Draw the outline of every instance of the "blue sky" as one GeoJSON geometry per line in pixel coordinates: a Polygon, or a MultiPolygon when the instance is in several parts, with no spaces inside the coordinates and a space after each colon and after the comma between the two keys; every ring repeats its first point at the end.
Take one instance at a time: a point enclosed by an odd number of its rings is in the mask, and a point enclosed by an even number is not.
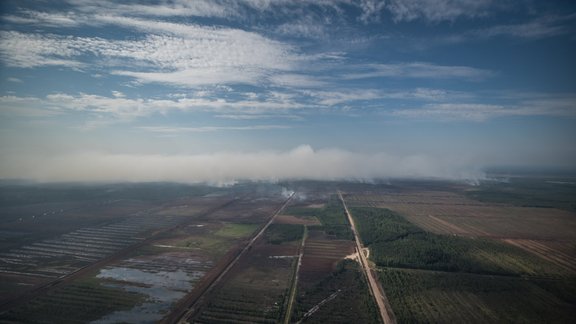
{"type": "Polygon", "coordinates": [[[274,179],[297,177],[326,179],[339,178],[407,177],[482,178],[482,170],[491,166],[574,167],[576,163],[576,5],[572,1],[410,0],[367,1],[335,0],[274,0],[122,1],[8,1],[2,1],[0,23],[0,178],[26,178],[44,181],[98,180],[107,181],[203,181],[226,182],[241,178],[274,179]]]}

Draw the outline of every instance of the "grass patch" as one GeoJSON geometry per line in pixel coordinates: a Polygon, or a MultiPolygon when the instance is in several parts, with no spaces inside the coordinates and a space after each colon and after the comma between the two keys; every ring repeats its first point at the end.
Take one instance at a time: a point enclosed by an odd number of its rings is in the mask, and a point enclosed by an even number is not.
{"type": "Polygon", "coordinates": [[[215,232],[215,235],[220,237],[227,238],[243,238],[251,235],[258,228],[258,224],[247,224],[226,223],[224,226],[215,232]]]}

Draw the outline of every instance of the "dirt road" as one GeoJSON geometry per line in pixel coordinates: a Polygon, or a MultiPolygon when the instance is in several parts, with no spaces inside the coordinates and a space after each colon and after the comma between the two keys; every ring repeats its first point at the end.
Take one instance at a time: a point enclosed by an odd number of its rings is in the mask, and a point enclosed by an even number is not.
{"type": "Polygon", "coordinates": [[[306,238],[307,238],[307,227],[308,226],[304,225],[304,231],[300,246],[298,252],[298,259],[294,274],[288,299],[288,302],[284,320],[284,324],[289,324],[292,316],[292,311],[297,289],[298,282],[299,276],[299,270],[301,266],[306,238]]]}
{"type": "Polygon", "coordinates": [[[374,276],[374,275],[370,268],[365,254],[363,253],[364,249],[359,236],[353,219],[347,207],[341,192],[338,192],[339,197],[344,207],[354,235],[356,244],[356,251],[357,251],[361,266],[369,284],[370,291],[375,300],[378,307],[382,322],[385,324],[395,324],[396,320],[388,301],[379,283],[374,276]]]}

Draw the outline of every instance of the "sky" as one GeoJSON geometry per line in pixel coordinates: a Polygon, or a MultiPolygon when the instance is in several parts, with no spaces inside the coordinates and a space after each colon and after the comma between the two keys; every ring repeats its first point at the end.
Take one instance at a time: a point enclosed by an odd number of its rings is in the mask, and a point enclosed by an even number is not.
{"type": "Polygon", "coordinates": [[[168,181],[230,183],[240,179],[273,180],[292,178],[329,179],[364,179],[404,177],[427,177],[453,179],[479,179],[489,167],[574,168],[576,164],[576,3],[572,1],[501,0],[275,0],[115,1],[99,0],[23,1],[3,0],[0,6],[0,179],[26,179],[40,181],[168,181]]]}

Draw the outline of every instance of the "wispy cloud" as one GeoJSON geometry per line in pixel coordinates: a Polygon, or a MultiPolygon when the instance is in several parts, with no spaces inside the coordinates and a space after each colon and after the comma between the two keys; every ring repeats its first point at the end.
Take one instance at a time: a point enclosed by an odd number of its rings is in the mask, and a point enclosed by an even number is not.
{"type": "Polygon", "coordinates": [[[387,77],[402,78],[418,78],[441,79],[449,79],[454,78],[474,80],[479,80],[496,75],[491,71],[464,66],[454,66],[440,65],[423,62],[414,62],[412,63],[380,64],[371,64],[359,65],[354,67],[355,72],[346,73],[341,76],[345,79],[352,79],[375,78],[387,77]]]}
{"type": "Polygon", "coordinates": [[[211,126],[189,127],[178,127],[156,126],[147,126],[137,127],[137,129],[155,133],[171,134],[186,133],[204,133],[208,132],[231,131],[250,131],[267,130],[288,129],[292,127],[285,125],[251,125],[249,126],[211,126]]]}
{"type": "Polygon", "coordinates": [[[478,30],[473,31],[469,34],[478,38],[509,37],[528,39],[537,39],[555,36],[571,32],[570,28],[564,25],[565,22],[576,19],[576,14],[565,16],[546,16],[538,18],[528,22],[516,24],[498,25],[478,30]]]}
{"type": "Polygon", "coordinates": [[[576,118],[576,98],[573,96],[556,97],[526,98],[510,104],[492,104],[470,103],[436,103],[426,104],[419,108],[395,110],[392,115],[404,117],[429,120],[458,121],[473,121],[480,122],[500,117],[521,116],[547,116],[576,118]]]}
{"type": "Polygon", "coordinates": [[[390,0],[386,8],[392,14],[394,21],[410,21],[418,19],[426,20],[431,22],[450,21],[460,18],[473,18],[487,15],[492,10],[498,8],[495,1],[491,0],[390,0]]]}
{"type": "Polygon", "coordinates": [[[10,107],[10,113],[15,116],[25,116],[33,112],[39,112],[35,115],[42,114],[49,115],[79,112],[127,121],[140,117],[156,114],[166,114],[171,111],[182,111],[186,112],[205,111],[224,114],[228,113],[257,115],[266,112],[279,112],[311,106],[292,101],[290,97],[282,97],[274,92],[260,99],[250,100],[233,100],[202,98],[152,99],[140,99],[128,98],[116,91],[111,97],[89,94],[70,95],[62,93],[52,94],[42,98],[30,97],[4,96],[0,97],[0,104],[6,113],[10,107]]]}
{"type": "Polygon", "coordinates": [[[77,26],[81,23],[77,20],[77,16],[71,13],[39,12],[41,11],[27,10],[20,11],[20,15],[7,15],[2,17],[3,20],[7,22],[19,24],[36,25],[51,27],[72,27],[77,26]]]}

